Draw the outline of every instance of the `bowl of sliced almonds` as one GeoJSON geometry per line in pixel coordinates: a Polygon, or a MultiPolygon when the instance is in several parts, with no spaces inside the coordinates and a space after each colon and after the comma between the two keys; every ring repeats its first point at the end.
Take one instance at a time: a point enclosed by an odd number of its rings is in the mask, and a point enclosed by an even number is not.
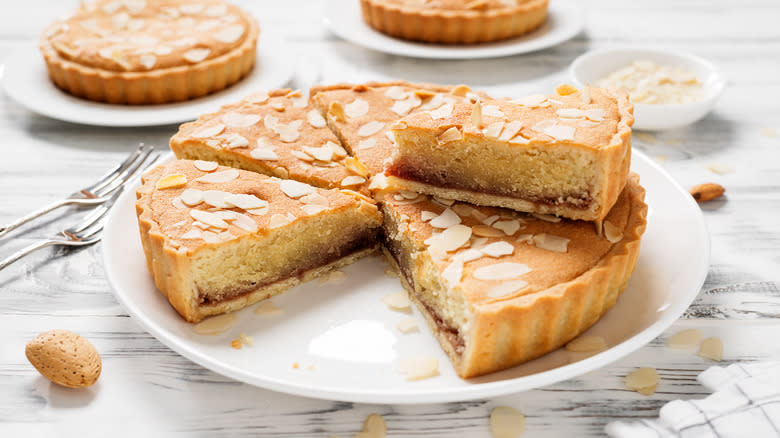
{"type": "Polygon", "coordinates": [[[570,68],[571,79],[577,87],[590,86],[625,90],[634,106],[635,123],[633,128],[641,130],[664,130],[677,128],[696,122],[710,112],[725,87],[725,82],[715,67],[708,61],[690,54],[650,48],[622,47],[589,51],[575,59],[570,68]]]}

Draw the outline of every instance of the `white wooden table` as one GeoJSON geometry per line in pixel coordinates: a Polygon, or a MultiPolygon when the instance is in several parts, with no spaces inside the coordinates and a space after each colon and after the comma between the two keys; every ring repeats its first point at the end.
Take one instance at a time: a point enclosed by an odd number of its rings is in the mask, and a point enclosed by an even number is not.
{"type": "MultiPolygon", "coordinates": [[[[604,425],[611,420],[653,417],[664,403],[675,398],[701,398],[705,393],[694,377],[713,363],[687,352],[667,349],[662,337],[624,359],[594,373],[537,390],[485,401],[413,406],[369,405],[323,401],[289,396],[238,383],[204,369],[177,355],[144,331],[116,302],[103,275],[99,245],[66,255],[57,250],[43,250],[0,272],[0,437],[67,436],[206,436],[301,437],[352,436],[369,413],[378,412],[386,418],[392,436],[487,437],[489,411],[498,404],[519,408],[528,418],[526,437],[602,436],[604,425]],[[97,385],[88,391],[72,391],[49,384],[28,364],[23,345],[41,331],[64,327],[88,337],[103,355],[104,373],[97,385]],[[662,380],[655,395],[647,397],[625,390],[621,378],[639,366],[657,367],[662,380]]],[[[727,187],[727,198],[702,205],[712,240],[712,268],[698,299],[666,334],[697,327],[707,336],[721,336],[725,346],[724,363],[780,358],[780,182],[780,140],[764,127],[780,131],[780,25],[780,4],[776,0],[710,1],[644,0],[591,0],[588,4],[586,31],[567,43],[535,54],[482,61],[425,61],[372,53],[329,35],[319,23],[325,1],[242,2],[258,16],[264,29],[287,35],[291,50],[301,54],[292,87],[306,88],[313,83],[398,78],[446,83],[467,83],[500,96],[546,91],[565,80],[569,62],[587,49],[621,44],[658,45],[692,52],[715,62],[730,82],[714,113],[692,127],[656,135],[637,133],[633,146],[656,158],[685,187],[710,180],[727,187]],[[734,171],[720,176],[703,166],[713,162],[729,165],[734,171]]],[[[94,180],[140,142],[165,147],[176,126],[135,129],[96,128],[65,123],[32,114],[4,96],[0,96],[0,224],[94,180]]],[[[76,0],[3,1],[0,5],[0,62],[18,47],[34,39],[51,19],[77,6],[76,0]]],[[[75,221],[73,212],[63,211],[0,243],[0,256],[60,229],[61,223],[75,221]]]]}

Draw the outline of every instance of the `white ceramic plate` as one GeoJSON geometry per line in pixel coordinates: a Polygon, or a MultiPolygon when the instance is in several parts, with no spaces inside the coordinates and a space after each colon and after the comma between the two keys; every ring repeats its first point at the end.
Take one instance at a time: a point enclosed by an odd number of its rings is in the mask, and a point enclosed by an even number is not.
{"type": "Polygon", "coordinates": [[[254,306],[237,313],[238,323],[220,336],[200,336],[170,306],[156,288],[147,270],[139,239],[134,204],[134,189],[123,194],[110,214],[104,237],[104,265],[116,296],[128,313],[157,339],[185,357],[213,371],[253,385],[302,396],[368,403],[419,403],[448,402],[497,396],[544,386],[598,369],[644,346],[674,322],[697,296],[708,269],[709,241],[701,213],[694,200],[659,167],[640,152],[634,151],[633,170],[640,173],[649,204],[648,225],[635,274],[616,304],[588,333],[602,336],[612,348],[585,359],[562,349],[515,368],[466,381],[459,378],[417,311],[410,315],[418,321],[420,332],[402,335],[395,326],[409,315],[389,310],[381,301],[382,296],[401,290],[399,279],[385,276],[385,262],[379,257],[366,258],[344,269],[347,278],[340,284],[312,281],[271,300],[285,312],[279,315],[259,316],[253,313],[254,306]],[[410,383],[395,370],[397,360],[424,355],[438,357],[441,376],[410,383]],[[242,332],[254,337],[254,346],[235,350],[228,344],[242,332]]]}
{"type": "Polygon", "coordinates": [[[555,0],[550,2],[547,20],[541,27],[526,35],[500,42],[457,46],[407,41],[391,37],[374,30],[362,20],[359,2],[354,0],[331,0],[326,11],[324,22],[331,32],[352,43],[371,49],[387,53],[420,58],[443,59],[471,59],[500,57],[532,52],[550,47],[572,38],[581,31],[584,25],[584,10],[579,1],[555,0]]]}
{"type": "Polygon", "coordinates": [[[121,105],[92,102],[72,96],[58,89],[48,78],[46,67],[36,45],[25,46],[4,60],[5,72],[3,83],[6,94],[30,110],[55,119],[87,125],[121,127],[153,126],[178,123],[197,119],[199,115],[216,111],[221,105],[235,102],[256,90],[278,88],[287,83],[292,75],[296,59],[294,55],[284,49],[284,45],[271,42],[276,40],[267,36],[262,36],[258,42],[258,54],[255,67],[249,75],[229,88],[210,95],[184,102],[158,105],[121,105]]]}

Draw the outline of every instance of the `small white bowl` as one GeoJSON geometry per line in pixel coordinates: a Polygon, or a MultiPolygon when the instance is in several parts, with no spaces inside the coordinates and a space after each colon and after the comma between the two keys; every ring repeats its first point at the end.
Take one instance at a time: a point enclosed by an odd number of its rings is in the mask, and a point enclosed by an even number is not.
{"type": "Polygon", "coordinates": [[[725,87],[725,82],[712,64],[705,60],[695,56],[678,52],[657,49],[633,47],[600,49],[587,52],[574,60],[570,67],[570,74],[575,86],[579,88],[592,84],[611,73],[640,59],[650,60],[660,65],[677,66],[693,72],[702,83],[705,91],[705,96],[699,101],[682,104],[644,104],[634,103],[635,129],[644,130],[665,130],[682,127],[697,121],[706,115],[712,108],[725,87]]]}

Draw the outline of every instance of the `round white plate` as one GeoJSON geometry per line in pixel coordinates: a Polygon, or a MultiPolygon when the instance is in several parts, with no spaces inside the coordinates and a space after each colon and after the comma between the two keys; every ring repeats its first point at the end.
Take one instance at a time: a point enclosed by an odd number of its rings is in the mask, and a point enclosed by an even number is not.
{"type": "Polygon", "coordinates": [[[189,359],[213,371],[249,384],[300,396],[368,403],[434,403],[493,397],[548,385],[598,369],[636,350],[658,336],[682,314],[697,295],[708,271],[709,241],[701,213],[693,198],[646,156],[634,150],[632,169],[640,174],[650,208],[638,264],[627,288],[610,311],[586,333],[603,337],[612,348],[588,358],[561,349],[518,367],[466,381],[459,378],[416,309],[410,315],[392,311],[381,300],[385,295],[402,290],[398,279],[385,276],[385,262],[379,257],[366,258],[343,269],[347,277],[340,283],[307,282],[272,300],[284,313],[259,317],[253,311],[256,305],[238,312],[238,323],[219,336],[199,336],[171,307],[155,286],[147,269],[139,238],[134,206],[135,194],[129,187],[111,211],[104,237],[104,265],[117,299],[134,319],[164,344],[189,359]],[[439,359],[440,376],[410,383],[394,369],[398,360],[425,355],[439,359]],[[410,316],[416,319],[421,331],[411,334],[400,334],[395,325],[410,316]],[[229,343],[241,333],[254,337],[254,345],[235,350],[229,343]]]}
{"type": "Polygon", "coordinates": [[[36,45],[27,45],[4,60],[5,73],[2,81],[6,94],[31,111],[59,120],[88,125],[119,127],[135,127],[171,124],[194,120],[203,114],[215,111],[222,105],[235,102],[254,91],[281,87],[289,81],[294,70],[295,56],[268,36],[259,39],[256,65],[248,76],[232,86],[210,95],[184,102],[156,105],[120,105],[94,102],[72,96],[58,89],[49,79],[44,62],[36,45]]]}
{"type": "Polygon", "coordinates": [[[550,2],[547,20],[541,27],[526,35],[499,42],[458,46],[408,41],[391,37],[374,30],[363,21],[359,2],[355,0],[331,0],[326,9],[324,22],[331,32],[352,43],[371,49],[387,53],[412,57],[438,59],[476,59],[508,56],[536,51],[550,47],[570,39],[581,31],[584,25],[584,9],[579,1],[555,0],[550,2]]]}

